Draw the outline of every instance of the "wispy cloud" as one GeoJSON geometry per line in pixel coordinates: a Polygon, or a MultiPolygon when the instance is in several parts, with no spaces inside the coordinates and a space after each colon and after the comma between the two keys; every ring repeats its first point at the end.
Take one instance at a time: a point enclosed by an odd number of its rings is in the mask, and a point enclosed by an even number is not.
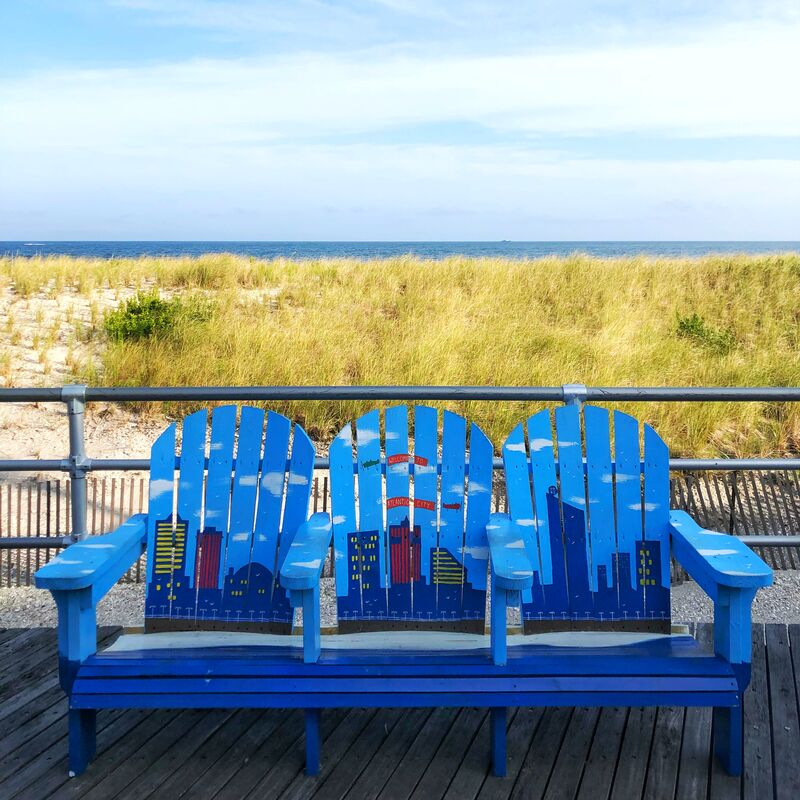
{"type": "Polygon", "coordinates": [[[285,42],[247,57],[189,57],[179,61],[85,69],[63,66],[18,74],[0,83],[0,167],[0,236],[208,238],[792,238],[798,235],[792,213],[800,199],[800,166],[791,143],[800,140],[800,106],[792,101],[800,65],[800,19],[793,3],[723,4],[676,2],[662,27],[663,5],[626,2],[539,3],[536,15],[518,5],[421,3],[417,0],[334,3],[305,0],[296,4],[170,0],[115,0],[156,26],[196,26],[243,36],[266,30],[285,42]],[[309,20],[339,43],[348,47],[308,47],[309,20]],[[432,46],[457,30],[459,46],[432,46]],[[637,30],[661,31],[645,43],[637,30]],[[394,46],[376,46],[389,30],[394,46]],[[399,24],[390,27],[381,14],[394,15],[399,24]],[[715,152],[715,141],[738,143],[715,152]]]}
{"type": "Polygon", "coordinates": [[[644,47],[584,49],[568,52],[479,57],[373,57],[332,55],[231,60],[200,60],[130,69],[52,71],[8,81],[0,87],[3,118],[11,122],[0,129],[0,144],[8,149],[96,147],[113,149],[284,142],[300,137],[383,131],[392,127],[447,122],[474,123],[495,131],[511,131],[528,135],[561,134],[587,136],[614,131],[689,137],[727,136],[800,136],[800,105],[792,102],[795,76],[800,74],[800,25],[747,30],[733,26],[711,42],[644,47]]]}

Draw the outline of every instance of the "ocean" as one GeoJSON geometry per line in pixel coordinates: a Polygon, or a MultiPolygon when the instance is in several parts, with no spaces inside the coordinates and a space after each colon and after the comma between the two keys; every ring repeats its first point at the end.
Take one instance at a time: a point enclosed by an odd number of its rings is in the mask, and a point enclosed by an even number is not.
{"type": "Polygon", "coordinates": [[[150,256],[191,256],[221,252],[266,259],[281,257],[297,259],[344,258],[366,259],[395,257],[410,254],[424,258],[439,259],[455,255],[478,257],[533,258],[552,255],[563,256],[578,252],[600,257],[615,257],[639,255],[697,257],[711,254],[738,253],[800,252],[800,241],[538,241],[418,242],[406,241],[344,242],[211,241],[0,241],[0,255],[42,256],[54,254],[98,258],[150,256]]]}

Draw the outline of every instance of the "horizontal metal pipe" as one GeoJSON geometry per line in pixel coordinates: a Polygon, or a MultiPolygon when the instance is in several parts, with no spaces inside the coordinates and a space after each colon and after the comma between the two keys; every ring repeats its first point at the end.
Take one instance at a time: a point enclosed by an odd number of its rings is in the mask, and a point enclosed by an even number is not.
{"type": "Polygon", "coordinates": [[[27,549],[58,548],[65,547],[73,541],[68,537],[15,537],[0,537],[0,550],[7,549],[27,549]]]}
{"type": "MultiPolygon", "coordinates": [[[[86,389],[85,401],[123,402],[138,401],[212,401],[345,400],[460,400],[564,401],[565,387],[463,386],[261,386],[257,387],[90,387],[86,389]]],[[[596,401],[691,401],[800,401],[800,387],[585,387],[584,399],[596,401]]],[[[63,402],[61,387],[44,388],[0,388],[0,402],[63,402]]]]}
{"type": "MultiPolygon", "coordinates": [[[[71,543],[69,535],[62,537],[0,537],[0,549],[27,549],[56,548],[64,547],[71,543]]],[[[736,537],[750,546],[763,547],[800,547],[800,535],[745,535],[736,537]]]]}
{"type": "MultiPolygon", "coordinates": [[[[788,458],[786,459],[670,459],[669,465],[671,471],[757,471],[800,470],[800,458],[788,458]]],[[[70,468],[69,460],[31,460],[0,460],[0,472],[68,472],[70,468]]],[[[87,459],[85,467],[86,471],[148,471],[150,463],[148,458],[141,459],[87,459]]],[[[318,456],[315,460],[315,469],[329,470],[329,459],[318,456]]],[[[494,458],[493,463],[494,470],[503,470],[502,458],[494,458]]],[[[176,458],[176,469],[179,462],[176,458]]]]}
{"type": "Polygon", "coordinates": [[[740,539],[749,546],[770,547],[787,547],[789,546],[796,547],[800,546],[800,535],[744,535],[735,537],[740,539]]]}

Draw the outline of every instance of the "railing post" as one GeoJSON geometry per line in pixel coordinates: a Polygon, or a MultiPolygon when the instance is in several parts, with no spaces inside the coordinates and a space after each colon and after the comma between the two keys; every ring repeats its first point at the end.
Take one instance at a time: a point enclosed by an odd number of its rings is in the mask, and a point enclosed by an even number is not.
{"type": "Polygon", "coordinates": [[[583,384],[562,384],[563,400],[566,405],[576,405],[580,411],[588,393],[587,387],[583,384]]]}
{"type": "Polygon", "coordinates": [[[71,532],[64,538],[69,542],[79,541],[87,536],[87,473],[90,467],[90,462],[85,453],[84,421],[86,385],[67,385],[62,388],[61,396],[67,407],[69,427],[69,472],[71,479],[71,532]]]}

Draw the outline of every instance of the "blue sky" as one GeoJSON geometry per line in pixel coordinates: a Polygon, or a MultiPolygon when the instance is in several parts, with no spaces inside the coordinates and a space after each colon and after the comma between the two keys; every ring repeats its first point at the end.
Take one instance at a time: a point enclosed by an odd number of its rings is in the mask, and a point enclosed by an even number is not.
{"type": "Polygon", "coordinates": [[[796,102],[800,59],[800,4],[794,1],[591,0],[510,2],[415,0],[283,0],[0,0],[0,239],[443,239],[800,239],[800,103],[796,102]]]}

